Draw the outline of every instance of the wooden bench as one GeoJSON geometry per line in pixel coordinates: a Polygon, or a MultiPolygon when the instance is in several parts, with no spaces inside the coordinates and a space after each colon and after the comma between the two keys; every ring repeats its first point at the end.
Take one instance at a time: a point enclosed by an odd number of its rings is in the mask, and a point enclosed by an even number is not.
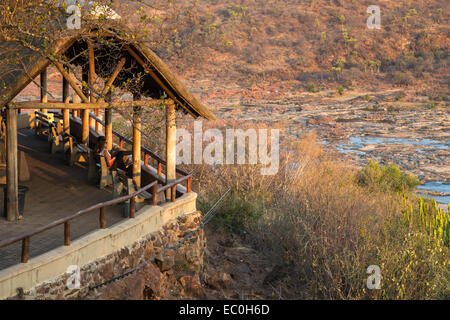
{"type": "Polygon", "coordinates": [[[65,153],[70,147],[70,140],[75,138],[63,132],[63,128],[59,122],[55,125],[53,123],[50,127],[49,134],[48,133],[49,146],[50,152],[53,154],[58,153],[56,152],[65,153]]]}
{"type": "Polygon", "coordinates": [[[53,113],[46,114],[36,110],[35,115],[35,134],[38,136],[47,136],[49,144],[49,151],[53,154],[59,152],[65,153],[69,147],[69,139],[73,139],[73,137],[65,136],[63,130],[60,119],[55,121],[55,117],[53,113]]]}
{"type": "Polygon", "coordinates": [[[94,152],[91,152],[89,156],[88,176],[88,180],[94,183],[98,183],[100,189],[104,189],[109,186],[114,186],[114,175],[113,177],[114,172],[110,171],[108,166],[104,157],[100,157],[100,164],[96,161],[94,152]]]}
{"type": "Polygon", "coordinates": [[[57,121],[55,123],[54,115],[51,113],[47,114],[39,111],[35,111],[35,135],[37,136],[41,136],[46,135],[50,136],[52,129],[57,121]]]}
{"type": "Polygon", "coordinates": [[[85,163],[89,163],[89,159],[91,151],[88,147],[82,144],[77,142],[73,136],[67,134],[63,134],[64,140],[64,146],[67,140],[67,147],[65,151],[66,159],[69,166],[73,166],[77,162],[85,163]]]}

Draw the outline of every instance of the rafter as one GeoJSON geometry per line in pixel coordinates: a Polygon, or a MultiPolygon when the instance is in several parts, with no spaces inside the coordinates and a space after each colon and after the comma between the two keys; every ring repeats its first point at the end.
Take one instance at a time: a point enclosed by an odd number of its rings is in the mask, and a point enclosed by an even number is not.
{"type": "Polygon", "coordinates": [[[105,97],[111,89],[114,82],[119,74],[122,70],[126,62],[126,58],[123,57],[119,62],[110,78],[107,82],[102,92],[101,91],[101,96],[98,100],[98,102],[104,102],[105,99],[102,97],[105,97]]]}
{"type": "Polygon", "coordinates": [[[81,89],[77,86],[75,82],[68,72],[66,71],[61,63],[57,61],[53,61],[53,63],[58,70],[67,81],[84,103],[88,104],[90,103],[89,99],[85,96],[81,89]]]}
{"type": "Polygon", "coordinates": [[[109,103],[105,102],[89,103],[52,103],[24,102],[12,102],[8,104],[10,109],[39,109],[44,106],[50,109],[74,109],[76,110],[93,109],[125,108],[142,107],[151,107],[158,106],[162,104],[170,104],[174,102],[170,99],[163,100],[161,99],[157,99],[153,100],[130,101],[120,102],[113,102],[109,103]]]}
{"type": "MultiPolygon", "coordinates": [[[[175,96],[161,80],[152,69],[148,67],[148,66],[136,52],[131,48],[127,45],[125,43],[124,47],[128,52],[144,69],[161,87],[169,96],[175,103],[180,104],[176,97],[175,96]]],[[[189,112],[192,114],[190,111],[189,112]]]]}

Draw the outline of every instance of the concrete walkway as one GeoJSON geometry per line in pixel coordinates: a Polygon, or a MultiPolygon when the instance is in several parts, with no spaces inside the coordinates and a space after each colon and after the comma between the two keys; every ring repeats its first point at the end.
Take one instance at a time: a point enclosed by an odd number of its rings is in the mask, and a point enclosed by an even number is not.
{"type": "MultiPolygon", "coordinates": [[[[112,192],[102,190],[87,181],[87,169],[78,166],[70,167],[66,165],[62,154],[49,154],[48,149],[48,143],[45,139],[35,137],[34,132],[30,130],[20,130],[18,136],[19,150],[23,150],[26,155],[32,181],[18,183],[29,188],[25,202],[24,219],[16,222],[7,222],[2,214],[0,218],[0,241],[31,230],[72,214],[89,206],[112,199],[112,192]]],[[[60,226],[30,238],[30,258],[38,255],[63,245],[64,241],[64,226],[60,226]]],[[[72,241],[90,232],[97,230],[99,226],[99,212],[92,212],[71,222],[71,235],[72,241]]],[[[19,263],[20,263],[21,247],[21,242],[0,249],[0,270],[19,263]]],[[[106,218],[108,227],[123,220],[121,205],[106,208],[106,218]]],[[[3,214],[3,190],[1,190],[1,210],[3,214]]]]}

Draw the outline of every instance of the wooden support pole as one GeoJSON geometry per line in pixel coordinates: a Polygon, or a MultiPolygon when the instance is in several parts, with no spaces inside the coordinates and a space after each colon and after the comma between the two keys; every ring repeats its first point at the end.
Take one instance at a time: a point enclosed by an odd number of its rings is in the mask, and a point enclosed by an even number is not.
{"type": "Polygon", "coordinates": [[[7,221],[13,221],[17,220],[19,216],[18,203],[18,165],[17,161],[18,157],[17,138],[18,138],[17,127],[17,111],[14,109],[6,108],[7,122],[7,139],[6,143],[7,151],[7,191],[7,221]]]}
{"type": "Polygon", "coordinates": [[[81,106],[84,108],[85,108],[85,104],[83,104],[81,103],[81,99],[78,94],[74,94],[73,97],[73,103],[71,104],[66,105],[72,108],[71,109],[73,110],[73,117],[80,118],[81,118],[80,112],[81,106]],[[75,105],[80,105],[80,109],[73,107],[75,105]]]}
{"type": "Polygon", "coordinates": [[[106,211],[105,207],[101,207],[100,210],[100,218],[99,216],[100,227],[101,229],[105,229],[107,228],[106,219],[106,211]]]}
{"type": "Polygon", "coordinates": [[[21,259],[21,263],[27,263],[29,258],[29,253],[30,239],[31,238],[27,237],[22,240],[22,246],[21,259]]]}
{"type": "Polygon", "coordinates": [[[129,210],[129,215],[130,219],[134,219],[135,217],[135,204],[136,202],[135,197],[133,197],[130,199],[129,210]]]}
{"type": "Polygon", "coordinates": [[[157,204],[157,190],[158,186],[157,185],[153,185],[151,190],[152,192],[152,206],[156,206],[157,204]]]}
{"type": "Polygon", "coordinates": [[[68,221],[64,223],[64,245],[66,246],[70,246],[71,241],[70,232],[70,222],[68,221]]]}
{"type": "Polygon", "coordinates": [[[88,40],[87,42],[88,46],[89,67],[89,73],[88,80],[90,91],[90,102],[95,104],[96,100],[93,95],[93,92],[96,74],[95,76],[95,62],[94,47],[92,41],[88,40]]]}
{"type": "Polygon", "coordinates": [[[66,104],[70,102],[70,87],[68,82],[63,76],[63,103],[67,103],[66,104]]]}
{"type": "Polygon", "coordinates": [[[64,133],[69,134],[70,134],[70,113],[69,109],[64,109],[62,113],[63,113],[63,129],[64,133]]]}
{"type": "Polygon", "coordinates": [[[90,134],[89,127],[89,118],[90,120],[89,113],[89,109],[86,109],[82,110],[82,144],[86,146],[89,146],[89,132],[90,134]]]}
{"type": "MultiPolygon", "coordinates": [[[[90,109],[84,109],[82,112],[82,142],[85,146],[89,146],[90,123],[89,110],[90,109]]],[[[82,71],[82,78],[83,82],[88,83],[89,79],[89,75],[88,70],[84,67],[82,71]]],[[[83,86],[83,94],[86,96],[90,95],[89,94],[88,89],[83,86]]],[[[87,104],[89,102],[83,101],[87,104]]]]}
{"type": "Polygon", "coordinates": [[[170,189],[171,193],[171,198],[170,196],[171,202],[175,202],[176,198],[176,186],[172,186],[170,189]]]}
{"type": "Polygon", "coordinates": [[[163,163],[159,162],[158,161],[157,172],[158,177],[161,177],[162,175],[162,164],[163,163]]]}
{"type": "MultiPolygon", "coordinates": [[[[106,107],[105,112],[105,119],[104,124],[105,122],[105,129],[104,127],[105,132],[105,136],[107,144],[107,149],[111,151],[113,144],[113,138],[112,119],[112,109],[106,107]]],[[[111,96],[109,93],[107,96],[107,102],[111,102],[111,96]]]]}
{"type": "MultiPolygon", "coordinates": [[[[47,103],[48,101],[48,93],[47,74],[47,69],[44,69],[40,75],[40,81],[41,91],[40,95],[41,95],[40,99],[41,103],[47,103]]],[[[47,113],[48,110],[45,108],[40,110],[42,111],[40,112],[47,113]]]]}
{"type": "MultiPolygon", "coordinates": [[[[63,127],[64,133],[70,134],[70,110],[68,109],[62,109],[63,119],[63,127]]],[[[70,101],[70,90],[68,81],[63,77],[63,103],[68,104],[70,101]]]]}
{"type": "Polygon", "coordinates": [[[75,82],[70,75],[64,68],[62,64],[56,61],[53,62],[55,66],[62,75],[69,83],[70,85],[74,90],[80,98],[84,103],[89,103],[89,100],[83,92],[76,84],[75,82]]]}
{"type": "MultiPolygon", "coordinates": [[[[96,103],[96,100],[94,96],[94,87],[96,75],[95,72],[95,59],[94,46],[91,40],[87,40],[88,48],[89,68],[88,75],[89,93],[90,103],[96,103]]],[[[90,119],[90,125],[91,127],[95,127],[96,132],[98,132],[98,122],[93,119],[90,119]]],[[[94,109],[94,113],[96,117],[99,117],[99,109],[94,109]]]]}
{"type": "MultiPolygon", "coordinates": [[[[167,161],[166,168],[166,185],[176,180],[176,121],[175,104],[171,103],[166,105],[166,157],[167,161]]],[[[167,190],[167,199],[172,198],[171,190],[167,190]]]]}
{"type": "Polygon", "coordinates": [[[132,156],[133,164],[133,179],[135,183],[137,188],[139,189],[141,185],[141,127],[141,109],[138,107],[134,108],[133,119],[133,158],[132,156]]]}

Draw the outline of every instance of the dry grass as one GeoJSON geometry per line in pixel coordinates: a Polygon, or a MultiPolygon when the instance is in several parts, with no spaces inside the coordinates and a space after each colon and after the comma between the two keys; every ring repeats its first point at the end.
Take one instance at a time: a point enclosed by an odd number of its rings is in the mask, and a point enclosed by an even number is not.
{"type": "Polygon", "coordinates": [[[288,271],[285,276],[277,285],[279,297],[288,298],[323,299],[420,299],[449,298],[449,249],[431,238],[426,233],[414,232],[402,219],[402,199],[400,193],[373,191],[357,184],[357,171],[344,163],[329,158],[315,140],[314,134],[310,134],[300,141],[283,141],[279,174],[272,177],[259,175],[259,166],[219,166],[214,169],[204,165],[191,168],[196,176],[200,205],[203,211],[207,210],[224,191],[230,188],[233,192],[217,211],[216,224],[235,231],[244,230],[252,236],[254,247],[288,271]],[[366,288],[367,268],[371,265],[380,265],[382,274],[382,290],[371,291],[366,288]]]}

